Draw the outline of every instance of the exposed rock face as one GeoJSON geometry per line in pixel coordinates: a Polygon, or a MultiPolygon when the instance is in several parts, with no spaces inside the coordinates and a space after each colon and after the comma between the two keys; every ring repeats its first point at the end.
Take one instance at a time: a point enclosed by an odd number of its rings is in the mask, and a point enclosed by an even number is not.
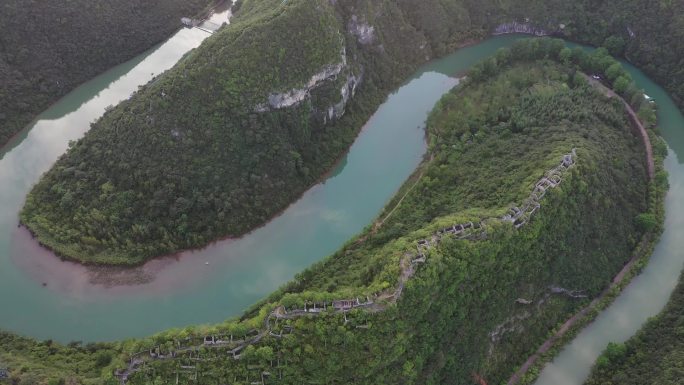
{"type": "Polygon", "coordinates": [[[340,63],[333,65],[329,65],[325,67],[319,72],[313,75],[304,87],[299,89],[293,89],[283,93],[275,93],[268,96],[268,103],[258,105],[255,109],[259,112],[264,112],[269,110],[285,108],[295,106],[308,97],[311,90],[312,90],[327,80],[337,77],[346,67],[346,56],[343,56],[344,60],[340,63]]]}
{"type": "Polygon", "coordinates": [[[519,33],[528,34],[538,36],[549,36],[551,33],[541,28],[536,27],[529,23],[509,22],[511,23],[505,23],[497,26],[492,35],[497,35],[519,33]]]}
{"type": "Polygon", "coordinates": [[[346,106],[350,99],[354,97],[356,92],[357,87],[360,83],[362,79],[362,76],[356,76],[352,74],[349,74],[345,83],[340,90],[341,96],[340,102],[328,108],[327,117],[324,118],[324,122],[340,118],[345,112],[346,106]]]}
{"type": "Polygon", "coordinates": [[[551,292],[553,294],[565,295],[571,298],[585,298],[588,296],[585,294],[583,294],[583,291],[577,290],[571,290],[560,287],[552,286],[548,288],[551,292]]]}
{"type": "Polygon", "coordinates": [[[340,118],[344,113],[349,100],[354,97],[357,87],[361,83],[363,76],[354,74],[348,66],[346,52],[343,46],[341,53],[341,62],[325,66],[322,70],[314,74],[305,85],[304,87],[280,93],[273,93],[268,96],[268,102],[257,105],[254,109],[257,112],[265,112],[280,109],[294,107],[311,97],[311,92],[320,87],[327,82],[333,82],[337,80],[340,75],[346,74],[346,80],[342,85],[340,89],[340,97],[339,102],[329,106],[320,106],[316,109],[318,118],[323,120],[324,124],[330,121],[340,118]]]}
{"type": "Polygon", "coordinates": [[[371,26],[367,22],[359,20],[359,18],[353,14],[348,24],[348,31],[357,38],[358,42],[363,45],[368,45],[372,44],[375,40],[375,27],[371,26]]]}

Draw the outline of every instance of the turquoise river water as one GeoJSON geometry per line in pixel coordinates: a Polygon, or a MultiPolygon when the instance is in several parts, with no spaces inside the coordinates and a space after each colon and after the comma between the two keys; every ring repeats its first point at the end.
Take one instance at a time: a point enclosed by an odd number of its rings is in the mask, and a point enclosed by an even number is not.
{"type": "MultiPolygon", "coordinates": [[[[30,188],[67,148],[68,142],[82,136],[107,107],[127,98],[139,86],[175,64],[186,52],[200,44],[209,35],[196,29],[183,29],[163,44],[129,62],[112,69],[75,90],[49,109],[0,153],[0,285],[0,328],[26,335],[63,341],[102,341],[147,335],[171,327],[217,322],[236,315],[280,286],[306,267],[332,253],[370,223],[419,163],[425,150],[423,127],[427,114],[439,98],[457,83],[455,76],[478,61],[511,44],[522,36],[495,37],[426,65],[391,95],[370,119],[345,157],[324,181],[313,187],[274,220],[240,239],[216,242],[204,249],[155,260],[134,270],[96,269],[61,261],[35,243],[24,229],[17,227],[17,215],[30,188]]],[[[675,284],[684,260],[684,238],[675,236],[684,219],[684,137],[684,118],[665,92],[636,69],[628,66],[639,85],[659,103],[660,127],[671,149],[666,164],[672,186],[666,200],[667,211],[666,230],[647,268],[601,316],[578,336],[543,372],[537,383],[559,385],[582,383],[596,357],[609,341],[621,341],[632,335],[647,318],[654,315],[662,308],[675,284]]]]}

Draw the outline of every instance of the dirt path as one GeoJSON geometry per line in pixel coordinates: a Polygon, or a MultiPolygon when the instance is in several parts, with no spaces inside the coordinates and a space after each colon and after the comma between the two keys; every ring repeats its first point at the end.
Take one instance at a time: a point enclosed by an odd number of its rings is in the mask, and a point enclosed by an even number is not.
{"type": "Polygon", "coordinates": [[[607,87],[599,81],[585,74],[581,74],[589,81],[589,83],[603,92],[607,96],[611,98],[618,98],[624,105],[633,123],[638,129],[646,150],[647,164],[649,179],[654,180],[655,166],[650,139],[646,130],[646,129],[629,103],[611,89],[607,87]]]}
{"type": "Polygon", "coordinates": [[[397,203],[394,207],[385,217],[375,224],[374,229],[374,231],[377,231],[391,216],[397,209],[401,204],[409,193],[413,190],[420,181],[422,179],[424,172],[421,172],[416,181],[406,192],[397,203]]]}

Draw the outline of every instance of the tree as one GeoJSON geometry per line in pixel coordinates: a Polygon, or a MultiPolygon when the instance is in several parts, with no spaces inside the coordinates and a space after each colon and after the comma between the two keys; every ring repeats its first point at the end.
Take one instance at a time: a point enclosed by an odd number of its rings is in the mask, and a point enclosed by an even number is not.
{"type": "Polygon", "coordinates": [[[498,64],[502,66],[504,65],[508,65],[510,63],[511,57],[511,51],[508,49],[500,48],[496,53],[495,57],[498,64]]]}
{"type": "Polygon", "coordinates": [[[605,355],[613,364],[618,363],[625,357],[626,351],[626,347],[623,343],[618,343],[610,342],[607,346],[606,350],[604,353],[605,355]]]}
{"type": "Polygon", "coordinates": [[[624,74],[624,71],[621,64],[617,62],[607,68],[605,72],[606,77],[612,82],[614,81],[620,76],[624,74]]]}
{"type": "Polygon", "coordinates": [[[585,86],[588,84],[587,80],[580,72],[576,72],[573,76],[572,80],[573,86],[577,88],[585,86]]]}
{"type": "Polygon", "coordinates": [[[624,52],[625,46],[625,42],[622,37],[613,35],[605,39],[603,45],[608,51],[611,55],[616,56],[622,56],[624,52]]]}
{"type": "Polygon", "coordinates": [[[269,346],[265,346],[258,348],[255,353],[257,358],[263,362],[268,362],[272,361],[275,357],[273,349],[269,346]]]}
{"type": "Polygon", "coordinates": [[[646,127],[650,128],[655,126],[657,122],[657,116],[652,106],[648,103],[642,103],[641,107],[639,108],[638,113],[639,119],[643,122],[646,127]]]}
{"type": "Polygon", "coordinates": [[[654,214],[648,213],[642,213],[637,216],[636,219],[637,226],[643,231],[650,231],[654,229],[658,225],[658,221],[654,214]]]}
{"type": "Polygon", "coordinates": [[[608,52],[605,48],[599,48],[590,55],[589,65],[589,69],[593,72],[605,72],[612,64],[616,62],[615,60],[608,52]]]}
{"type": "Polygon", "coordinates": [[[589,54],[580,47],[576,47],[572,49],[572,61],[579,66],[585,70],[589,70],[590,65],[589,54]]]}
{"type": "Polygon", "coordinates": [[[572,51],[569,47],[564,47],[559,53],[559,57],[560,61],[564,64],[568,64],[571,62],[572,58],[572,51]]]}
{"type": "Polygon", "coordinates": [[[631,84],[631,83],[630,79],[623,75],[617,78],[613,84],[613,87],[614,91],[621,95],[625,93],[628,89],[631,84]]]}

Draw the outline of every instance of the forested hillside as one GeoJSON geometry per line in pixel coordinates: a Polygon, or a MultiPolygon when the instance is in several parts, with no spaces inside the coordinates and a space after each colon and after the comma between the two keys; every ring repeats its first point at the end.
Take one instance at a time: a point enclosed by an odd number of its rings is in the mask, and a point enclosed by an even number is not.
{"type": "Polygon", "coordinates": [[[242,3],[231,25],[217,33],[173,68],[103,117],[44,177],[29,195],[21,218],[39,240],[62,256],[85,262],[134,265],[154,256],[203,245],[222,236],[238,236],[265,222],[284,208],[327,171],[352,142],[361,126],[389,90],[428,55],[424,38],[401,19],[401,11],[392,5],[358,3],[365,8],[357,10],[353,3],[333,5],[326,0],[302,1],[253,0],[242,3]],[[378,15],[387,5],[396,13],[379,15],[371,26],[365,15],[378,15]]]}
{"type": "Polygon", "coordinates": [[[684,2],[674,1],[624,0],[618,2],[582,0],[569,2],[565,1],[545,1],[543,6],[529,12],[528,16],[540,21],[542,26],[546,26],[552,31],[556,31],[568,38],[597,46],[605,46],[613,55],[625,57],[668,90],[682,107],[684,100],[684,31],[684,2]]]}
{"type": "Polygon", "coordinates": [[[188,56],[171,71],[104,116],[56,165],[33,191],[22,214],[22,221],[38,234],[41,241],[62,255],[83,261],[122,264],[138,263],[150,257],[204,244],[225,235],[240,235],[262,223],[291,202],[325,171],[353,139],[360,124],[353,116],[339,123],[362,75],[362,70],[353,62],[354,46],[348,44],[343,27],[329,2],[291,1],[280,7],[280,1],[245,3],[231,26],[220,31],[188,56]]]}
{"type": "Polygon", "coordinates": [[[49,1],[27,0],[3,0],[0,4],[0,146],[4,145],[12,135],[29,123],[37,114],[78,85],[115,65],[130,59],[168,37],[172,32],[180,28],[180,17],[194,16],[208,9],[215,0],[61,0],[49,1]]]}
{"type": "MultiPolygon", "coordinates": [[[[429,157],[385,210],[392,213],[382,224],[370,228],[332,256],[299,274],[296,279],[247,312],[242,318],[217,325],[171,330],[146,339],[86,347],[54,348],[67,364],[41,377],[55,381],[74,380],[97,383],[93,373],[100,370],[102,383],[117,384],[116,373],[129,384],[178,383],[214,384],[219,383],[248,384],[256,381],[281,384],[321,383],[350,384],[472,384],[478,377],[499,384],[545,339],[552,328],[597,295],[663,219],[657,216],[664,181],[648,182],[643,143],[634,133],[621,102],[595,90],[576,69],[584,63],[598,63],[610,67],[614,62],[601,51],[592,56],[569,57],[561,41],[525,41],[472,69],[469,80],[444,97],[428,119],[429,157]],[[519,221],[506,216],[514,207],[529,208],[536,202],[542,205],[519,221]],[[93,352],[77,370],[75,357],[89,350],[93,352]],[[644,226],[643,215],[656,217],[656,227],[644,226]],[[546,183],[544,194],[537,187],[546,183]]],[[[22,379],[33,365],[55,367],[39,358],[50,345],[35,345],[32,352],[19,348],[29,341],[7,335],[0,349],[0,361],[11,359],[12,378],[22,379]]],[[[658,171],[662,170],[662,145],[658,144],[658,171]]]]}

